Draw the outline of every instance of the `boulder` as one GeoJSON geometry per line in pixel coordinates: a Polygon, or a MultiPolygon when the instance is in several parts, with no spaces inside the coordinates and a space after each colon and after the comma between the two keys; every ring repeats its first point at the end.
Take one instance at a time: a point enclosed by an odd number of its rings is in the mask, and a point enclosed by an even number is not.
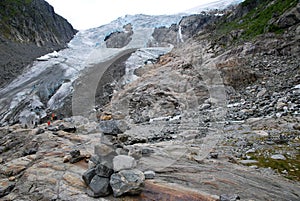
{"type": "Polygon", "coordinates": [[[114,172],[113,169],[110,168],[103,164],[98,164],[95,169],[95,172],[98,176],[103,177],[109,178],[114,172]]]}
{"type": "Polygon", "coordinates": [[[101,177],[97,175],[95,175],[91,181],[89,185],[89,188],[91,188],[87,191],[88,195],[95,198],[100,197],[108,196],[111,192],[111,188],[109,182],[110,184],[110,179],[106,177],[101,177]]]}
{"type": "Polygon", "coordinates": [[[119,172],[112,175],[110,180],[110,184],[112,188],[114,196],[118,197],[125,194],[136,195],[140,194],[142,192],[144,185],[145,178],[144,174],[140,170],[134,169],[130,170],[123,170],[119,172]]]}
{"type": "Polygon", "coordinates": [[[110,179],[110,177],[113,173],[112,169],[103,164],[99,164],[94,168],[90,169],[83,174],[82,177],[85,183],[89,188],[87,192],[88,195],[95,198],[99,197],[103,197],[109,195],[112,191],[109,183],[110,179]]]}
{"type": "Polygon", "coordinates": [[[128,126],[125,121],[119,120],[109,120],[107,121],[100,121],[99,126],[100,131],[107,135],[115,135],[123,133],[128,129],[128,126]]]}
{"type": "Polygon", "coordinates": [[[127,169],[131,169],[135,168],[136,164],[136,162],[134,158],[130,156],[122,155],[117,155],[119,156],[115,156],[113,160],[113,168],[115,172],[119,172],[119,171],[127,169]]]}
{"type": "Polygon", "coordinates": [[[93,168],[88,170],[82,175],[82,178],[87,186],[89,186],[90,183],[93,178],[96,174],[96,170],[97,169],[93,168]]]}

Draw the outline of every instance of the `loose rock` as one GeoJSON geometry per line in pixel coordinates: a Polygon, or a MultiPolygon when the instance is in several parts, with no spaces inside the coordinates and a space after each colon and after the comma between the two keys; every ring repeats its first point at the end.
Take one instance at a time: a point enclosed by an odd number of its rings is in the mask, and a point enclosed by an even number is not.
{"type": "Polygon", "coordinates": [[[134,158],[130,156],[123,155],[119,155],[119,156],[114,157],[113,162],[113,168],[115,172],[116,172],[127,169],[132,169],[136,166],[136,162],[134,158]]]}
{"type": "Polygon", "coordinates": [[[125,194],[136,195],[140,194],[142,192],[144,185],[145,178],[144,174],[140,170],[134,169],[132,170],[123,170],[119,172],[112,175],[111,177],[110,184],[113,190],[114,196],[118,197],[125,194]]]}
{"type": "Polygon", "coordinates": [[[113,169],[110,168],[105,165],[101,164],[98,164],[95,169],[95,172],[98,176],[103,177],[109,178],[114,172],[113,169]]]}
{"type": "Polygon", "coordinates": [[[109,184],[110,180],[110,179],[105,177],[101,177],[97,175],[95,175],[91,181],[89,185],[90,190],[86,192],[88,193],[88,195],[95,198],[99,197],[103,197],[109,195],[111,192],[111,188],[109,184]]]}
{"type": "Polygon", "coordinates": [[[281,154],[274,154],[276,155],[272,155],[271,158],[275,160],[286,160],[286,157],[281,154]]]}
{"type": "Polygon", "coordinates": [[[123,121],[115,120],[109,120],[107,121],[101,121],[99,124],[100,131],[107,135],[115,135],[123,133],[127,128],[127,124],[123,121]]]}
{"type": "Polygon", "coordinates": [[[95,168],[94,168],[87,170],[82,176],[83,181],[84,179],[85,184],[89,186],[90,183],[93,178],[96,174],[96,172],[95,168]]]}
{"type": "Polygon", "coordinates": [[[155,177],[155,172],[153,171],[146,171],[144,172],[145,178],[146,179],[154,179],[155,177]]]}

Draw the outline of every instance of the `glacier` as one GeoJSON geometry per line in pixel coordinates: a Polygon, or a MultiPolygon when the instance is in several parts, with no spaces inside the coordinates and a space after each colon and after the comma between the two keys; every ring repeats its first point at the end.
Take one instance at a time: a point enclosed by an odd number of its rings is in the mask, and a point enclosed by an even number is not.
{"type": "Polygon", "coordinates": [[[172,15],[152,16],[139,14],[141,15],[128,15],[119,18],[106,25],[78,32],[75,36],[69,43],[67,48],[60,51],[51,53],[38,58],[32,65],[27,67],[25,72],[4,88],[0,89],[0,125],[11,124],[20,121],[24,123],[24,117],[29,116],[34,120],[45,117],[47,111],[54,110],[63,106],[65,98],[73,92],[73,83],[84,71],[98,63],[107,61],[126,49],[130,49],[134,48],[141,49],[128,60],[127,65],[126,84],[134,79],[133,66],[137,65],[139,67],[148,59],[157,57],[171,50],[173,46],[167,47],[148,48],[147,44],[150,39],[154,29],[163,26],[168,27],[173,24],[177,24],[181,19],[183,15],[172,15]],[[134,33],[131,41],[125,48],[106,48],[104,38],[112,32],[123,30],[123,26],[130,23],[132,25],[134,33]],[[37,99],[41,100],[38,107],[29,107],[37,99]],[[17,117],[13,117],[17,111],[17,117]]]}
{"type": "MultiPolygon", "coordinates": [[[[69,43],[66,48],[58,52],[53,52],[36,59],[34,63],[26,68],[24,72],[8,85],[0,90],[0,125],[2,126],[19,122],[27,125],[26,118],[31,119],[27,126],[31,127],[41,119],[46,118],[48,114],[52,111],[63,107],[65,99],[74,92],[74,85],[75,81],[92,67],[99,63],[108,61],[126,50],[137,49],[126,62],[126,74],[122,80],[123,84],[127,84],[138,78],[134,74],[135,69],[143,66],[147,60],[152,60],[172,50],[173,44],[167,46],[157,47],[149,47],[148,43],[153,40],[152,34],[155,28],[164,27],[169,27],[174,24],[179,24],[182,17],[189,14],[183,13],[180,14],[151,16],[142,14],[134,15],[128,15],[119,18],[108,24],[95,28],[79,31],[69,43]],[[131,23],[133,30],[132,40],[124,48],[107,48],[104,39],[110,34],[117,31],[124,31],[123,26],[131,23]]],[[[179,42],[184,42],[180,27],[177,36],[179,42]]],[[[241,2],[236,0],[232,0],[229,2],[241,2]]]]}

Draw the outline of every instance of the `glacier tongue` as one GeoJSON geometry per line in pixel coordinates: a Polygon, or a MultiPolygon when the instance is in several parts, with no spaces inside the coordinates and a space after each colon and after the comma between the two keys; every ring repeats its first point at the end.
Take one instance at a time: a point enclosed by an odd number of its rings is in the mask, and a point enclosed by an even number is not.
{"type": "Polygon", "coordinates": [[[111,59],[116,55],[125,50],[135,48],[137,49],[142,48],[140,52],[133,55],[127,63],[126,78],[127,82],[134,79],[133,72],[135,68],[143,65],[143,60],[151,59],[169,51],[173,48],[171,44],[168,48],[147,48],[148,42],[153,39],[151,38],[154,28],[165,26],[166,28],[181,21],[182,15],[159,16],[137,15],[126,15],[125,17],[119,18],[106,25],[91,29],[78,32],[66,49],[62,50],[58,53],[54,52],[37,59],[32,66],[27,67],[26,71],[16,79],[4,88],[0,89],[0,124],[15,123],[19,121],[25,122],[26,117],[33,119],[32,121],[38,121],[40,114],[45,117],[46,111],[56,109],[62,107],[64,103],[64,98],[71,94],[73,89],[73,82],[86,71],[95,64],[111,59]],[[132,25],[134,34],[132,35],[132,39],[128,45],[122,48],[106,48],[104,39],[111,33],[117,31],[123,31],[123,26],[129,23],[132,25]],[[27,108],[28,105],[36,103],[37,97],[41,104],[38,112],[27,108]],[[20,117],[13,117],[17,109],[20,117]]]}

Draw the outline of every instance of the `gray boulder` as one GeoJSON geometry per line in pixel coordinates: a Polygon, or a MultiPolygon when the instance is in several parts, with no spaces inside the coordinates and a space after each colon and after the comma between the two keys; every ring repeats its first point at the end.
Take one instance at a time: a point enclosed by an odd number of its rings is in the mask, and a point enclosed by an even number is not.
{"type": "Polygon", "coordinates": [[[115,172],[119,172],[119,171],[127,169],[131,169],[135,168],[136,164],[136,162],[134,158],[130,156],[124,155],[119,155],[115,157],[114,156],[113,163],[113,168],[115,172]]]}
{"type": "Polygon", "coordinates": [[[125,121],[117,120],[110,120],[106,121],[102,121],[99,123],[99,127],[100,131],[107,135],[115,135],[123,133],[128,129],[128,126],[125,121]]]}
{"type": "Polygon", "coordinates": [[[93,178],[96,174],[96,172],[95,168],[94,168],[87,170],[82,176],[82,178],[87,186],[89,186],[90,183],[93,178]]]}
{"type": "Polygon", "coordinates": [[[114,173],[113,169],[110,168],[103,164],[98,164],[95,169],[95,172],[98,176],[103,177],[110,178],[110,176],[114,173]]]}
{"type": "Polygon", "coordinates": [[[113,173],[112,169],[103,164],[99,164],[94,168],[90,169],[84,173],[82,177],[84,181],[89,188],[87,191],[88,195],[95,198],[99,197],[103,197],[109,195],[112,191],[109,183],[110,179],[110,177],[113,173]]]}
{"type": "Polygon", "coordinates": [[[144,174],[140,170],[134,169],[132,170],[123,170],[119,172],[112,175],[110,180],[110,184],[112,188],[115,197],[118,197],[125,194],[136,195],[140,194],[142,192],[144,185],[145,178],[144,174]]]}
{"type": "Polygon", "coordinates": [[[89,196],[94,197],[94,198],[108,196],[111,192],[112,191],[110,185],[109,186],[110,180],[110,179],[105,177],[101,177],[97,175],[95,176],[94,176],[89,185],[89,188],[87,192],[89,196]]]}

